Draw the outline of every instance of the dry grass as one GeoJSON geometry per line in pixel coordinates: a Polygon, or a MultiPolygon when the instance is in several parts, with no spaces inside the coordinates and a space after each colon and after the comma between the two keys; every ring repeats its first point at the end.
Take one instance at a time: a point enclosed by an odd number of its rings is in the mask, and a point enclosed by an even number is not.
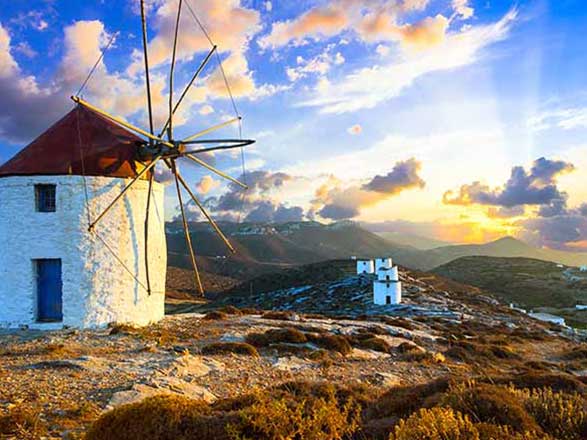
{"type": "Polygon", "coordinates": [[[477,384],[473,383],[460,384],[453,387],[441,398],[440,405],[452,408],[454,410],[467,415],[474,421],[498,425],[505,425],[519,432],[542,432],[541,428],[534,419],[526,410],[519,396],[512,390],[506,387],[489,384],[477,384]]]}
{"type": "Polygon", "coordinates": [[[217,310],[216,311],[212,311],[207,313],[202,319],[205,320],[223,320],[227,319],[229,315],[227,313],[217,310]]]}
{"type": "Polygon", "coordinates": [[[325,384],[292,383],[261,392],[256,392],[237,398],[220,400],[212,405],[182,397],[165,395],[149,398],[143,401],[114,409],[96,421],[88,433],[86,440],[183,440],[194,439],[203,440],[254,439],[295,440],[301,439],[322,440],[339,440],[349,438],[359,429],[361,392],[350,389],[341,389],[325,384]]]}
{"type": "Polygon", "coordinates": [[[262,318],[266,319],[279,320],[294,321],[296,316],[293,312],[285,311],[270,311],[262,314],[262,318]]]}
{"type": "Polygon", "coordinates": [[[259,357],[259,354],[256,348],[251,345],[247,343],[241,342],[216,342],[204,346],[201,350],[202,354],[210,355],[221,354],[229,354],[229,353],[245,355],[256,357],[259,357]]]}
{"type": "Polygon", "coordinates": [[[281,329],[270,329],[263,333],[252,333],[247,335],[246,342],[257,347],[265,347],[274,344],[284,343],[295,344],[299,344],[306,343],[308,340],[307,336],[302,332],[293,328],[283,328],[281,329]]]}
{"type": "Polygon", "coordinates": [[[350,343],[347,338],[341,335],[315,334],[307,334],[308,341],[324,349],[337,352],[345,356],[351,353],[352,347],[350,343]]]}
{"type": "Polygon", "coordinates": [[[17,405],[9,410],[7,414],[0,416],[0,438],[13,438],[25,440],[32,439],[37,439],[47,434],[47,426],[41,420],[37,411],[22,405],[17,405]]]}

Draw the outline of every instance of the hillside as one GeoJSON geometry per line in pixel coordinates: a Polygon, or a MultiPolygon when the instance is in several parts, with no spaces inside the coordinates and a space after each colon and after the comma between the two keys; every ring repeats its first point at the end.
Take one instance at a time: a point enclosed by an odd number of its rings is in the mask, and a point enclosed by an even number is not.
{"type": "MultiPolygon", "coordinates": [[[[142,329],[120,324],[104,329],[77,331],[69,329],[47,332],[17,330],[0,332],[0,437],[24,439],[57,438],[97,440],[182,439],[207,439],[252,438],[270,440],[279,438],[336,439],[329,430],[334,426],[364,440],[388,439],[400,420],[418,416],[418,409],[455,399],[470,387],[478,387],[480,404],[487,404],[486,395],[516,417],[499,419],[500,424],[516,430],[519,417],[536,427],[539,415],[527,413],[515,402],[526,397],[522,389],[548,386],[576,400],[587,394],[587,359],[579,334],[529,318],[494,301],[474,287],[447,280],[437,275],[402,269],[400,275],[405,287],[405,303],[398,306],[372,306],[369,276],[355,276],[350,259],[287,269],[282,274],[257,278],[260,288],[225,296],[206,306],[212,312],[175,314],[142,329]],[[302,425],[310,434],[297,437],[296,430],[302,425]],[[289,281],[308,283],[304,288],[288,286],[289,281]],[[253,307],[236,309],[227,303],[253,307]]],[[[580,438],[584,425],[569,424],[563,436],[548,437],[553,439],[580,438]]],[[[487,429],[496,413],[491,412],[468,430],[487,429]]],[[[495,438],[509,438],[506,428],[491,425],[492,432],[505,434],[495,438]]],[[[545,401],[544,407],[551,408],[553,403],[567,400],[545,401]]],[[[574,405],[580,413],[586,400],[574,405]]],[[[549,432],[562,432],[548,426],[549,432]]]]}
{"type": "Polygon", "coordinates": [[[404,232],[383,232],[371,231],[384,239],[402,246],[407,246],[422,250],[428,250],[445,246],[450,246],[452,243],[447,242],[404,232]]]}
{"type": "Polygon", "coordinates": [[[587,312],[577,315],[573,309],[576,303],[587,304],[587,277],[576,270],[553,263],[534,259],[522,258],[504,258],[475,256],[460,258],[443,265],[432,271],[437,274],[490,291],[507,303],[512,302],[528,309],[549,308],[549,312],[554,312],[578,321],[587,321],[587,312]]]}
{"type": "MultiPolygon", "coordinates": [[[[557,251],[534,248],[519,240],[508,237],[484,244],[442,246],[431,249],[418,249],[405,243],[410,240],[419,247],[430,246],[435,242],[422,239],[418,242],[409,237],[401,244],[385,237],[392,238],[395,234],[382,236],[368,231],[353,222],[340,222],[327,225],[316,222],[295,222],[280,224],[241,224],[222,222],[221,226],[237,250],[236,254],[230,255],[221,241],[207,223],[190,223],[192,241],[199,258],[199,263],[204,271],[239,280],[248,280],[261,274],[270,273],[300,265],[335,259],[346,259],[353,255],[370,258],[390,254],[398,264],[415,269],[429,270],[461,257],[472,256],[515,257],[532,258],[575,266],[587,264],[587,254],[557,251]]],[[[169,266],[189,268],[190,264],[181,223],[168,223],[166,227],[169,266]]]]}

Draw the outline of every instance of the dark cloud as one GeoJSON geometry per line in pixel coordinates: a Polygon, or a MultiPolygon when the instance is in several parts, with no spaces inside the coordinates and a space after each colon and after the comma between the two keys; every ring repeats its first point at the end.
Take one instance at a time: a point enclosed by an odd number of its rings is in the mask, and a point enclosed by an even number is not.
{"type": "Polygon", "coordinates": [[[324,218],[335,220],[340,220],[352,218],[358,216],[360,212],[358,208],[341,206],[334,204],[328,204],[318,211],[318,215],[324,218]]]}
{"type": "Polygon", "coordinates": [[[227,191],[218,197],[208,199],[208,204],[214,216],[221,215],[233,214],[249,222],[274,222],[278,223],[292,221],[302,221],[305,217],[303,208],[296,206],[289,206],[272,198],[270,193],[281,190],[289,182],[296,178],[283,172],[255,171],[249,173],[245,176],[239,176],[239,180],[247,182],[249,189],[243,192],[242,188],[235,184],[231,183],[227,191]]]}
{"type": "Polygon", "coordinates": [[[490,218],[508,218],[520,216],[524,215],[525,209],[523,205],[522,206],[506,207],[490,207],[487,211],[487,216],[490,218]]]}
{"type": "Polygon", "coordinates": [[[560,215],[548,217],[542,217],[527,219],[519,222],[518,225],[524,228],[522,235],[525,239],[537,246],[543,246],[556,249],[565,250],[586,250],[570,246],[574,243],[581,242],[587,240],[587,217],[583,215],[578,210],[574,210],[564,215],[560,215]]]}
{"type": "Polygon", "coordinates": [[[443,196],[444,204],[465,205],[478,204],[483,205],[500,206],[508,208],[524,205],[554,205],[558,204],[560,200],[566,200],[567,194],[557,189],[556,178],[561,174],[573,171],[575,166],[567,162],[561,161],[554,161],[539,157],[533,164],[529,172],[520,166],[513,167],[509,179],[502,188],[491,189],[486,185],[476,182],[461,186],[457,194],[452,191],[447,191],[443,196]]]}
{"type": "Polygon", "coordinates": [[[312,203],[315,212],[323,218],[335,220],[349,219],[358,216],[363,208],[371,206],[400,193],[405,190],[424,187],[425,183],[418,174],[421,168],[421,163],[412,157],[405,161],[397,162],[391,171],[385,175],[378,175],[374,177],[366,184],[342,188],[339,181],[334,180],[319,188],[312,203]]]}
{"type": "Polygon", "coordinates": [[[396,194],[406,189],[418,187],[422,189],[425,185],[424,181],[418,174],[421,168],[421,163],[413,158],[403,162],[398,162],[390,172],[384,176],[377,175],[368,183],[362,186],[365,190],[388,194],[396,194]]]}

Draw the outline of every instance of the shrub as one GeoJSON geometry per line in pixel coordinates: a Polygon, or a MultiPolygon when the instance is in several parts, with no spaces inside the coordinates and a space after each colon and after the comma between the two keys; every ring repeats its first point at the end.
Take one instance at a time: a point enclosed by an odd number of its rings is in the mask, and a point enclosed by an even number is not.
{"type": "Polygon", "coordinates": [[[238,308],[231,305],[227,305],[219,309],[219,311],[224,313],[228,315],[234,315],[239,316],[243,314],[243,312],[238,308]]]}
{"type": "Polygon", "coordinates": [[[480,440],[479,433],[469,418],[448,408],[441,408],[437,407],[430,409],[422,409],[405,420],[401,420],[396,426],[393,433],[389,437],[390,440],[480,440]]]}
{"type": "Polygon", "coordinates": [[[245,395],[237,398],[220,400],[211,405],[180,396],[162,395],[146,399],[140,402],[119,407],[105,414],[92,425],[85,440],[136,440],[140,439],[165,440],[211,440],[246,439],[289,440],[305,439],[326,440],[337,440],[350,437],[359,427],[361,407],[348,391],[344,392],[329,384],[314,384],[299,382],[245,395]]]}
{"type": "Polygon", "coordinates": [[[258,401],[249,407],[239,412],[237,422],[227,425],[227,430],[233,438],[242,439],[268,439],[291,440],[302,439],[325,440],[338,440],[349,437],[358,429],[360,417],[360,406],[356,405],[350,400],[340,406],[333,392],[325,396],[297,399],[293,395],[285,393],[279,396],[262,394],[258,401]]]}
{"type": "Polygon", "coordinates": [[[347,338],[341,335],[313,334],[307,334],[308,341],[309,341],[317,345],[322,348],[332,351],[335,351],[345,356],[349,354],[352,350],[352,347],[347,338]]]}
{"type": "Polygon", "coordinates": [[[281,329],[272,329],[262,333],[252,333],[246,336],[246,341],[250,344],[258,347],[262,347],[277,343],[304,343],[308,341],[306,335],[302,332],[296,329],[290,328],[285,328],[281,329]]]}
{"type": "Polygon", "coordinates": [[[477,384],[472,382],[457,385],[451,388],[441,399],[441,405],[450,407],[454,410],[467,415],[474,421],[509,426],[519,432],[538,432],[542,431],[532,416],[526,410],[519,396],[512,390],[505,387],[488,384],[477,384]]]}
{"type": "Polygon", "coordinates": [[[370,419],[383,418],[394,416],[402,418],[408,416],[422,406],[426,401],[434,398],[448,389],[449,385],[448,380],[444,379],[438,379],[429,383],[407,386],[393,387],[379,397],[377,400],[367,407],[366,414],[370,419]]]}
{"type": "Polygon", "coordinates": [[[0,437],[5,439],[4,435],[9,438],[28,439],[36,439],[41,437],[47,433],[46,426],[40,421],[38,412],[22,406],[16,406],[9,411],[6,415],[0,416],[0,437]]]}
{"type": "Polygon", "coordinates": [[[540,389],[517,391],[518,395],[522,396],[526,408],[544,430],[546,432],[561,440],[578,440],[587,438],[587,400],[583,397],[576,393],[570,393],[554,392],[550,389],[540,389]]]}
{"type": "Polygon", "coordinates": [[[356,346],[360,348],[386,353],[389,353],[391,350],[391,346],[384,340],[375,336],[364,339],[359,339],[354,341],[356,346]]]}
{"type": "Polygon", "coordinates": [[[481,362],[496,361],[499,359],[511,359],[515,360],[520,358],[511,347],[503,344],[492,344],[466,341],[462,340],[456,342],[443,354],[455,360],[466,362],[481,362]]]}
{"type": "Polygon", "coordinates": [[[207,320],[223,320],[228,318],[227,314],[221,311],[215,310],[217,311],[212,311],[207,313],[202,319],[207,320]]]}
{"type": "Polygon", "coordinates": [[[200,440],[212,439],[216,437],[202,435],[205,430],[203,415],[210,413],[208,405],[204,402],[179,396],[167,395],[161,395],[148,398],[139,402],[118,407],[100,417],[91,427],[86,436],[86,440],[141,440],[145,439],[168,440],[185,440],[196,438],[200,440]]]}
{"type": "Polygon", "coordinates": [[[259,354],[255,347],[247,343],[241,342],[216,342],[207,345],[202,348],[201,352],[206,355],[221,354],[231,353],[238,354],[248,355],[258,357],[259,354]]]}
{"type": "Polygon", "coordinates": [[[538,388],[550,388],[554,391],[579,392],[580,393],[585,391],[585,385],[578,379],[571,375],[563,373],[547,373],[531,371],[518,374],[519,375],[494,378],[494,382],[500,384],[511,384],[518,388],[527,388],[531,389],[538,388]]]}

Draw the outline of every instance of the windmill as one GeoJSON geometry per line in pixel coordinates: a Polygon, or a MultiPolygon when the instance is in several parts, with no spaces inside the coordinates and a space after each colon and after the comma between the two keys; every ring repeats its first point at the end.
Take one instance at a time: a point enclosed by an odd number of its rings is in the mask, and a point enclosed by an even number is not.
{"type": "Polygon", "coordinates": [[[71,98],[78,106],[82,106],[141,136],[142,140],[136,147],[136,162],[144,166],[101,213],[90,220],[88,229],[91,233],[96,226],[108,213],[140,179],[148,178],[148,193],[145,211],[145,234],[144,241],[146,288],[151,294],[151,285],[149,273],[149,221],[151,198],[155,166],[160,163],[169,170],[173,176],[178,201],[181,214],[186,243],[189,251],[196,286],[201,295],[204,292],[192,243],[182,195],[182,188],[187,192],[190,198],[199,209],[231,253],[235,253],[235,249],[180,173],[178,169],[177,162],[180,158],[184,158],[247,190],[247,185],[216,168],[200,158],[198,154],[245,147],[255,142],[255,140],[238,138],[206,138],[207,135],[232,124],[241,124],[241,117],[236,110],[230,88],[218,54],[217,47],[210,39],[194,11],[186,0],[187,9],[210,42],[211,48],[175,102],[173,94],[174,88],[174,73],[176,61],[180,21],[184,4],[183,0],[178,0],[178,5],[174,31],[173,47],[169,75],[169,88],[168,115],[165,123],[157,134],[154,126],[148,54],[147,24],[144,0],[140,0],[147,109],[149,124],[148,130],[136,126],[82,99],[79,94],[93,72],[93,68],[79,92],[71,98]],[[174,129],[174,115],[186,97],[190,89],[215,54],[228,94],[233,102],[235,117],[204,129],[182,139],[175,138],[174,129]]]}

